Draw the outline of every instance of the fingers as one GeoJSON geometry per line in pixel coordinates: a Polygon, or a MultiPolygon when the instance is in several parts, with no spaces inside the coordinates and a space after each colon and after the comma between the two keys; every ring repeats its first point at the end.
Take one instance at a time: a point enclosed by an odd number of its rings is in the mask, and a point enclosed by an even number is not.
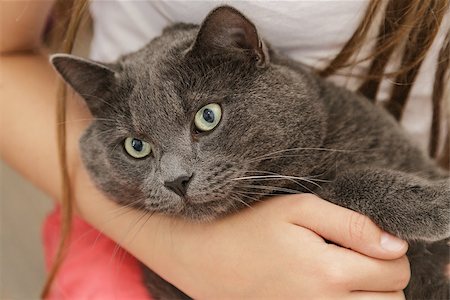
{"type": "Polygon", "coordinates": [[[406,253],[408,246],[406,242],[383,231],[374,224],[369,218],[351,210],[336,205],[310,194],[284,196],[293,206],[289,215],[289,222],[309,229],[326,239],[334,242],[344,247],[350,248],[365,255],[381,259],[395,259],[401,257],[406,253]]]}
{"type": "Polygon", "coordinates": [[[335,282],[349,290],[356,291],[374,291],[379,292],[404,290],[408,284],[410,277],[410,268],[408,259],[404,256],[398,259],[392,260],[383,260],[375,259],[347,249],[333,245],[329,245],[327,256],[329,260],[328,267],[328,276],[332,282],[335,282]]]}
{"type": "MultiPolygon", "coordinates": [[[[333,285],[343,287],[348,290],[381,292],[392,291],[400,291],[406,287],[410,278],[410,270],[409,263],[405,255],[407,248],[407,243],[384,232],[375,225],[369,218],[348,209],[338,206],[314,196],[315,195],[293,195],[286,199],[292,207],[289,214],[291,223],[310,229],[319,235],[338,244],[353,249],[351,250],[331,244],[326,245],[328,250],[326,260],[324,272],[333,285]]],[[[374,293],[375,299],[402,299],[403,293],[386,293],[380,294],[374,293]]],[[[363,292],[354,296],[367,297],[363,292]]]]}
{"type": "Polygon", "coordinates": [[[404,300],[405,298],[404,294],[401,290],[396,292],[353,292],[350,297],[349,299],[360,300],[404,300]]]}

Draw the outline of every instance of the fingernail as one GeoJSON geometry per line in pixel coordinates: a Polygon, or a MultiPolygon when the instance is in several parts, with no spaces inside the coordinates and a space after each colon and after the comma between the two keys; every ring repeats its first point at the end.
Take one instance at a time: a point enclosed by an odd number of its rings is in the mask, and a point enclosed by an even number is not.
{"type": "Polygon", "coordinates": [[[381,234],[380,243],[381,247],[388,251],[397,252],[404,248],[406,246],[406,242],[388,233],[384,232],[381,234]]]}

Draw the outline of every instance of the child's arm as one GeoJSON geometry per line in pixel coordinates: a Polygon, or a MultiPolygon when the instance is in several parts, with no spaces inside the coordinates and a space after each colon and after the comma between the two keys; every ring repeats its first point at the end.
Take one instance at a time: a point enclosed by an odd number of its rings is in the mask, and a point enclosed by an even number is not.
{"type": "Polygon", "coordinates": [[[2,159],[10,165],[36,186],[47,193],[51,198],[60,199],[60,175],[57,154],[56,125],[56,77],[52,72],[45,56],[31,53],[5,54],[0,57],[2,83],[0,89],[1,106],[0,127],[0,145],[2,159]]]}

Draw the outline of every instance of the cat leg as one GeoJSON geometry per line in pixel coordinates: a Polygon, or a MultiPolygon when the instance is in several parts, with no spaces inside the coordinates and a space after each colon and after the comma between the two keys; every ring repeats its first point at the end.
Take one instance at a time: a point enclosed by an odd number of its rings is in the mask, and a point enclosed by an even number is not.
{"type": "Polygon", "coordinates": [[[369,217],[384,230],[404,239],[409,240],[438,241],[450,237],[450,180],[431,181],[406,173],[392,170],[367,168],[344,171],[336,176],[335,180],[318,191],[319,195],[332,202],[359,212],[369,217]]]}

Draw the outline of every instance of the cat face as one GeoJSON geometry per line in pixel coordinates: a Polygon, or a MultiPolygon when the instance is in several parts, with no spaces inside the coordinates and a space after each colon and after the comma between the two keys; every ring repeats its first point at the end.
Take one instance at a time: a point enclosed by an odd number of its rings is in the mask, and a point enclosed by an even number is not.
{"type": "Polygon", "coordinates": [[[290,183],[273,178],[277,174],[305,176],[311,171],[317,158],[312,156],[286,155],[286,149],[320,147],[324,136],[325,120],[317,90],[309,77],[280,64],[271,62],[266,46],[260,39],[253,24],[231,7],[221,7],[210,13],[201,26],[179,24],[165,30],[162,35],[137,52],[123,57],[115,64],[105,65],[65,55],[53,56],[52,62],[61,75],[86,101],[94,117],[94,121],[81,138],[80,145],[83,160],[97,186],[119,203],[147,210],[201,220],[211,219],[247,205],[290,183]]]}

